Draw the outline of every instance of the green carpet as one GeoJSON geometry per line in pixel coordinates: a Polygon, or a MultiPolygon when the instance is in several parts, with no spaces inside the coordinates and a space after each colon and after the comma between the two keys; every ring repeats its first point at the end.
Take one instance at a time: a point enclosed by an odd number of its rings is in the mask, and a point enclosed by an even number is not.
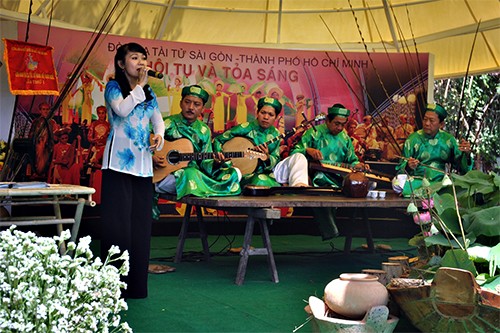
{"type": "MultiPolygon", "coordinates": [[[[306,323],[308,316],[304,310],[308,297],[312,295],[322,298],[325,285],[345,272],[358,272],[366,268],[381,269],[381,263],[391,256],[400,255],[415,256],[415,251],[407,245],[407,238],[375,239],[375,243],[390,244],[394,250],[388,251],[378,250],[372,255],[360,247],[367,240],[360,238],[353,239],[353,251],[347,255],[342,252],[344,241],[343,237],[336,238],[333,242],[322,242],[319,236],[290,235],[284,236],[276,236],[270,235],[279,277],[279,283],[272,282],[265,256],[250,256],[244,284],[240,287],[234,284],[239,259],[239,255],[228,253],[228,248],[242,246],[243,236],[209,236],[209,244],[212,257],[210,262],[202,261],[201,243],[198,238],[187,239],[182,263],[172,264],[178,237],[152,237],[151,263],[162,263],[177,267],[177,272],[149,276],[149,298],[127,301],[129,308],[123,315],[123,319],[137,332],[290,332],[305,323],[297,332],[313,332],[314,328],[311,322],[306,323]]],[[[395,332],[413,332],[417,331],[407,320],[401,318],[395,332]]],[[[252,246],[257,247],[262,245],[260,236],[255,234],[252,246]]]]}

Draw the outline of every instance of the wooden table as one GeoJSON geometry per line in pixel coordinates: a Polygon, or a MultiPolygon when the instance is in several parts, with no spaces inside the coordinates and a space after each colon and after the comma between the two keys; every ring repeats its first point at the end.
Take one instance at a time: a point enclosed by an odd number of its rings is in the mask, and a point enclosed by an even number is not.
{"type": "MultiPolygon", "coordinates": [[[[289,194],[257,197],[251,196],[236,196],[203,198],[197,197],[185,197],[178,200],[174,197],[162,194],[162,198],[172,201],[183,203],[187,205],[180,232],[174,261],[178,264],[181,260],[191,214],[191,208],[195,206],[203,249],[206,260],[210,258],[206,231],[201,211],[201,207],[231,211],[247,215],[246,226],[240,260],[235,283],[240,286],[244,281],[249,255],[267,255],[268,263],[272,281],[276,283],[279,281],[270,240],[268,226],[273,220],[280,219],[281,215],[280,207],[306,207],[310,208],[323,207],[339,207],[359,208],[353,210],[353,219],[360,212],[365,225],[367,242],[369,251],[374,252],[374,247],[367,209],[376,208],[406,208],[411,201],[398,196],[391,191],[387,191],[386,199],[358,198],[346,197],[337,193],[329,195],[327,191],[319,195],[289,194]],[[255,221],[259,223],[263,240],[264,248],[251,249],[251,243],[255,221]]],[[[350,252],[352,240],[352,235],[348,234],[345,239],[344,252],[350,252]]]]}
{"type": "Polygon", "coordinates": [[[46,187],[38,187],[34,188],[28,187],[22,187],[24,183],[19,183],[20,188],[0,188],[0,206],[20,206],[49,205],[53,206],[54,215],[48,216],[14,216],[0,217],[0,226],[4,226],[17,225],[21,226],[38,225],[48,225],[53,224],[57,225],[57,231],[59,236],[63,230],[62,224],[73,224],[70,241],[76,242],[84,206],[86,205],[95,206],[95,202],[91,198],[96,189],[88,187],[76,185],[54,184],[50,184],[46,187]],[[61,205],[76,205],[74,217],[70,218],[63,218],[61,212],[61,205]]]}

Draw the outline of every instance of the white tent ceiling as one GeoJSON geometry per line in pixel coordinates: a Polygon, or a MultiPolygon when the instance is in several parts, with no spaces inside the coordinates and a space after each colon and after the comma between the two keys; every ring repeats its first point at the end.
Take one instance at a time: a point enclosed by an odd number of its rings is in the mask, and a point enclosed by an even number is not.
{"type": "MultiPolygon", "coordinates": [[[[98,31],[106,18],[111,18],[103,32],[119,35],[169,41],[287,49],[344,51],[371,52],[428,52],[435,55],[434,78],[444,78],[500,71],[500,2],[496,0],[239,0],[32,0],[30,21],[34,23],[49,25],[59,27],[83,30],[98,31]],[[116,4],[116,12],[110,14],[116,4]]],[[[30,9],[30,0],[0,0],[0,19],[27,22],[30,9]]]]}

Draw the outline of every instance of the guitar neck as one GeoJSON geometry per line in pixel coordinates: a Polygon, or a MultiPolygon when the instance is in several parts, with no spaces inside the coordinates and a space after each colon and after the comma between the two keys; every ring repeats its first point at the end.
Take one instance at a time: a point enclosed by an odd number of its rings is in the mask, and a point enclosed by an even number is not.
{"type": "Polygon", "coordinates": [[[272,139],[265,142],[265,143],[263,144],[268,145],[277,141],[281,139],[286,136],[288,132],[291,132],[289,131],[288,131],[284,133],[282,133],[276,137],[272,139]]]}
{"type": "MultiPolygon", "coordinates": [[[[213,152],[196,152],[192,153],[180,153],[179,156],[179,161],[200,161],[209,159],[213,159],[213,152]]],[[[240,158],[245,156],[245,152],[241,151],[237,151],[239,152],[223,152],[224,157],[227,158],[240,158]]]]}

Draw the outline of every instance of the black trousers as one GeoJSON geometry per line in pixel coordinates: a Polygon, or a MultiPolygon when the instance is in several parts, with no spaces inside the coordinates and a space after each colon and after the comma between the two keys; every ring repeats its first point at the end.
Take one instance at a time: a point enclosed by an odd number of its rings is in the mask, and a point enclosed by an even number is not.
{"type": "Polygon", "coordinates": [[[102,174],[101,235],[101,259],[105,259],[112,244],[118,246],[121,252],[128,249],[130,260],[130,270],[127,276],[122,276],[122,280],[127,284],[127,288],[121,295],[126,298],[147,298],[147,286],[152,220],[152,208],[153,186],[151,177],[139,177],[111,170],[105,169],[102,174]]]}

